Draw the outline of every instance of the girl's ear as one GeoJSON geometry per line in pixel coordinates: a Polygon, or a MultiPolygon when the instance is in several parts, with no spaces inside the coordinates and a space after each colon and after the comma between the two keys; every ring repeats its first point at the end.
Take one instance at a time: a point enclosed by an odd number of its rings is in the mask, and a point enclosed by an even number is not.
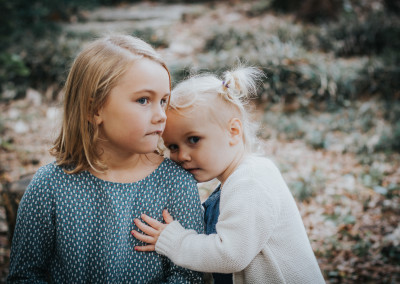
{"type": "Polygon", "coordinates": [[[242,123],[240,119],[236,118],[232,118],[229,122],[229,128],[230,140],[229,142],[230,146],[234,146],[241,142],[243,138],[243,132],[242,123]]]}
{"type": "Polygon", "coordinates": [[[88,120],[97,125],[100,125],[103,121],[103,120],[101,116],[101,110],[100,110],[96,112],[92,119],[90,119],[88,120]]]}

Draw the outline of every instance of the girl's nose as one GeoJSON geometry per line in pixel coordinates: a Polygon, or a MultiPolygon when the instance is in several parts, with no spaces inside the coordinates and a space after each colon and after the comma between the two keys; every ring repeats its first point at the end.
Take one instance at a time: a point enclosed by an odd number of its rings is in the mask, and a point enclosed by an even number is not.
{"type": "Polygon", "coordinates": [[[163,123],[165,122],[167,117],[166,114],[165,109],[164,107],[160,105],[160,107],[159,105],[155,111],[153,118],[153,122],[156,123],[163,123]]]}
{"type": "Polygon", "coordinates": [[[189,152],[184,150],[180,149],[178,153],[178,158],[177,156],[179,163],[187,162],[191,160],[191,158],[189,152]]]}

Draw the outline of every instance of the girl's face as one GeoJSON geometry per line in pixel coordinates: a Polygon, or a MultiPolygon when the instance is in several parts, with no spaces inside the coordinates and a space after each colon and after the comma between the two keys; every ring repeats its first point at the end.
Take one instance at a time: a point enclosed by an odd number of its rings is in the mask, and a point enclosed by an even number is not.
{"type": "Polygon", "coordinates": [[[163,136],[164,144],[170,151],[170,155],[171,159],[178,163],[185,169],[194,175],[194,178],[199,182],[205,182],[215,178],[219,179],[223,183],[233,170],[234,164],[239,155],[237,144],[238,137],[231,133],[228,124],[225,129],[219,124],[211,119],[204,110],[196,109],[192,111],[180,114],[173,110],[167,111],[168,118],[163,136]]]}
{"type": "Polygon", "coordinates": [[[141,154],[150,153],[156,150],[159,138],[164,130],[166,119],[165,108],[169,97],[170,89],[169,76],[167,71],[158,63],[146,58],[142,58],[133,62],[111,91],[104,106],[100,109],[95,117],[95,121],[99,125],[100,145],[101,149],[107,154],[108,153],[122,157],[128,157],[133,154],[141,154]]]}

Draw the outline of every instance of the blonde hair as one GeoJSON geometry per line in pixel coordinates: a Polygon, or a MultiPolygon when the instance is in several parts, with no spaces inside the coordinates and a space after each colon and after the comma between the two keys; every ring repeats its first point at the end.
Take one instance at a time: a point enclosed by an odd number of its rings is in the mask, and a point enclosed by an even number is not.
{"type": "Polygon", "coordinates": [[[196,75],[178,84],[172,91],[169,107],[168,109],[179,112],[183,115],[191,115],[181,113],[190,111],[190,108],[204,107],[208,114],[224,127],[229,120],[233,115],[241,120],[243,127],[243,139],[246,151],[253,151],[257,145],[256,133],[258,125],[250,120],[248,108],[246,107],[249,99],[257,95],[257,82],[264,76],[261,70],[254,67],[239,67],[224,73],[221,79],[211,74],[204,74],[196,75]]]}
{"type": "Polygon", "coordinates": [[[78,173],[91,168],[97,171],[107,170],[105,163],[101,160],[99,151],[96,146],[98,141],[98,126],[94,123],[94,116],[105,103],[111,90],[133,62],[144,57],[157,62],[165,68],[170,76],[168,68],[157,52],[147,43],[137,38],[126,35],[111,35],[94,41],[81,51],[74,61],[71,68],[64,88],[65,92],[63,121],[61,130],[50,152],[56,159],[57,164],[64,167],[67,173],[78,173]]]}

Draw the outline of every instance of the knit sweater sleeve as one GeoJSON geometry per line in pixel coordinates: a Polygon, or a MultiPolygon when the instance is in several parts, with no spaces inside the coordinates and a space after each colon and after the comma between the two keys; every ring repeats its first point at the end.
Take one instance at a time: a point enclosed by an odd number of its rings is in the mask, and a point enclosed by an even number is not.
{"type": "Polygon", "coordinates": [[[176,221],[169,224],[160,236],[156,245],[156,252],[167,256],[177,265],[196,270],[206,272],[232,273],[240,271],[247,267],[264,246],[270,237],[276,224],[279,210],[277,206],[278,202],[274,202],[273,197],[265,187],[257,178],[257,172],[245,166],[243,170],[235,172],[225,184],[222,190],[220,209],[220,216],[216,228],[217,234],[206,235],[198,234],[192,230],[186,230],[176,221]]]}

